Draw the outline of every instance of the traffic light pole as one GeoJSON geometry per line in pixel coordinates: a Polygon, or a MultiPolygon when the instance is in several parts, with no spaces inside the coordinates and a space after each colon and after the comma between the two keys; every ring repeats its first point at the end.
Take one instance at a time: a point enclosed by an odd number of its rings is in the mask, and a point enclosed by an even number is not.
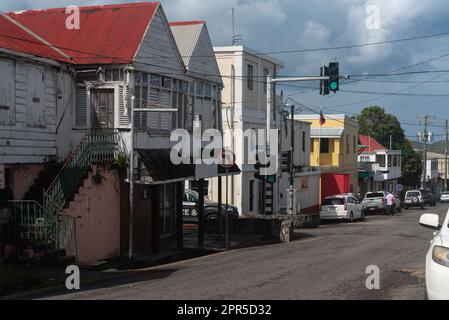
{"type": "MultiPolygon", "coordinates": [[[[316,81],[330,80],[332,78],[329,76],[314,76],[296,77],[274,78],[269,74],[267,77],[267,96],[266,119],[266,149],[267,157],[269,153],[268,147],[270,142],[270,135],[272,111],[272,101],[276,98],[272,96],[273,94],[272,90],[275,83],[290,82],[316,81]]],[[[339,76],[339,80],[345,80],[349,79],[349,76],[339,76]]],[[[292,173],[291,174],[291,181],[292,179],[291,187],[293,184],[293,166],[291,166],[292,173]]],[[[274,208],[274,198],[273,196],[272,205],[273,210],[274,208]]],[[[292,131],[292,144],[293,142],[293,129],[292,131]]],[[[294,119],[292,114],[292,124],[294,119]]],[[[291,156],[293,162],[293,153],[291,156]]]]}
{"type": "Polygon", "coordinates": [[[293,160],[294,154],[294,109],[295,107],[293,103],[291,106],[291,119],[290,123],[291,127],[291,134],[290,161],[289,167],[290,171],[290,184],[289,197],[288,214],[293,215],[294,213],[294,167],[293,169],[294,164],[293,160]]]}

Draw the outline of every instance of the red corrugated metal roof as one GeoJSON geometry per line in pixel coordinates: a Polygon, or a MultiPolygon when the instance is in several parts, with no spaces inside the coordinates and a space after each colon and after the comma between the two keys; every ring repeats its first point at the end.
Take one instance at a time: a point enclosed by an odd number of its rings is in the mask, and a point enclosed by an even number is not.
{"type": "Polygon", "coordinates": [[[69,60],[56,50],[52,48],[33,35],[32,33],[25,29],[21,28],[21,26],[0,15],[0,48],[12,50],[19,52],[33,55],[38,57],[42,57],[60,61],[69,62],[69,60]]]}
{"type": "Polygon", "coordinates": [[[169,25],[172,26],[181,26],[192,25],[205,24],[206,22],[202,20],[196,20],[194,21],[188,21],[174,22],[170,22],[169,25]]]}
{"type": "Polygon", "coordinates": [[[359,140],[361,145],[366,146],[366,149],[363,150],[363,153],[371,153],[382,150],[388,150],[376,140],[373,138],[369,136],[361,135],[359,135],[359,140]]]}
{"type": "Polygon", "coordinates": [[[68,55],[78,64],[125,64],[132,63],[154,14],[159,6],[160,2],[142,2],[136,3],[80,7],[80,28],[70,30],[66,28],[66,21],[69,16],[64,8],[25,11],[8,13],[7,14],[68,55]]]}

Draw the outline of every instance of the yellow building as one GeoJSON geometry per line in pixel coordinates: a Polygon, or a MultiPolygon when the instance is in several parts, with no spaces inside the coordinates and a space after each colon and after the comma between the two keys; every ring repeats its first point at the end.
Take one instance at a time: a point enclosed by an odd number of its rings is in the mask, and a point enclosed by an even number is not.
{"type": "Polygon", "coordinates": [[[311,122],[311,142],[312,146],[310,156],[310,165],[314,167],[320,167],[322,177],[321,180],[321,198],[331,195],[346,192],[350,192],[354,193],[358,192],[358,164],[357,160],[358,152],[358,121],[350,118],[343,114],[338,115],[324,115],[325,123],[320,126],[320,115],[299,115],[295,116],[295,120],[311,122]]]}

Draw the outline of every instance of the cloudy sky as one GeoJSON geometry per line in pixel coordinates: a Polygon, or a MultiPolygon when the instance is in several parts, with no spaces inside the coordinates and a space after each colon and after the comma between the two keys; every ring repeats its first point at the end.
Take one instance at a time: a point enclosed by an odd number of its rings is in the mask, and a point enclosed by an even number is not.
{"type": "MultiPolygon", "coordinates": [[[[206,20],[214,45],[229,45],[231,40],[231,7],[235,8],[237,33],[243,35],[243,44],[262,52],[272,52],[288,50],[326,48],[410,38],[449,32],[449,2],[445,0],[371,0],[202,0],[167,0],[161,1],[169,20],[182,20],[199,19],[206,20]]],[[[426,73],[387,77],[353,78],[361,81],[347,81],[336,95],[320,97],[317,90],[309,90],[303,87],[318,87],[317,83],[298,83],[294,85],[300,87],[283,87],[284,93],[305,105],[318,110],[321,105],[325,112],[355,114],[368,105],[379,105],[398,116],[408,136],[415,136],[419,129],[417,115],[427,113],[435,116],[433,131],[436,136],[444,134],[443,121],[449,118],[449,96],[449,81],[449,73],[426,73]]],[[[344,49],[274,54],[276,58],[285,62],[286,66],[281,75],[318,75],[320,66],[324,61],[340,61],[340,73],[352,75],[376,74],[394,71],[403,72],[429,70],[449,70],[449,34],[423,39],[344,49]]],[[[60,7],[68,5],[83,5],[128,2],[133,1],[95,0],[2,0],[0,4],[0,10],[7,11],[35,8],[60,7]]]]}

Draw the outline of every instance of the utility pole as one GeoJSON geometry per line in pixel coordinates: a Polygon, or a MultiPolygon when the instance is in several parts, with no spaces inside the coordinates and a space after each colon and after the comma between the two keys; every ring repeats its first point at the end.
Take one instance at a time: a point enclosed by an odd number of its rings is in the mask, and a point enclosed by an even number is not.
{"type": "Polygon", "coordinates": [[[131,143],[129,159],[129,223],[128,254],[128,258],[130,261],[133,257],[134,231],[134,109],[135,97],[133,94],[131,98],[130,113],[130,118],[131,124],[130,137],[131,143]]]}
{"type": "Polygon", "coordinates": [[[428,115],[418,116],[421,120],[422,125],[424,126],[424,130],[423,131],[419,133],[420,142],[424,143],[423,144],[423,165],[422,184],[422,188],[425,189],[426,188],[427,174],[427,145],[430,141],[431,134],[428,131],[428,126],[430,125],[430,121],[429,120],[434,117],[432,117],[428,115]]]}
{"type": "Polygon", "coordinates": [[[444,191],[448,191],[448,146],[449,128],[449,120],[446,120],[445,125],[445,175],[444,179],[445,183],[444,187],[444,191]]]}
{"type": "Polygon", "coordinates": [[[427,165],[427,152],[428,132],[428,117],[427,114],[424,118],[424,129],[423,140],[424,144],[423,149],[423,159],[424,163],[423,168],[423,177],[422,188],[425,189],[426,185],[427,165]]]}
{"type": "Polygon", "coordinates": [[[290,119],[291,129],[291,138],[290,159],[290,165],[289,163],[290,169],[290,179],[289,200],[289,208],[288,213],[291,215],[296,214],[294,211],[294,191],[295,193],[294,184],[294,163],[293,161],[294,155],[294,111],[295,107],[293,103],[291,105],[291,115],[290,119]]]}

